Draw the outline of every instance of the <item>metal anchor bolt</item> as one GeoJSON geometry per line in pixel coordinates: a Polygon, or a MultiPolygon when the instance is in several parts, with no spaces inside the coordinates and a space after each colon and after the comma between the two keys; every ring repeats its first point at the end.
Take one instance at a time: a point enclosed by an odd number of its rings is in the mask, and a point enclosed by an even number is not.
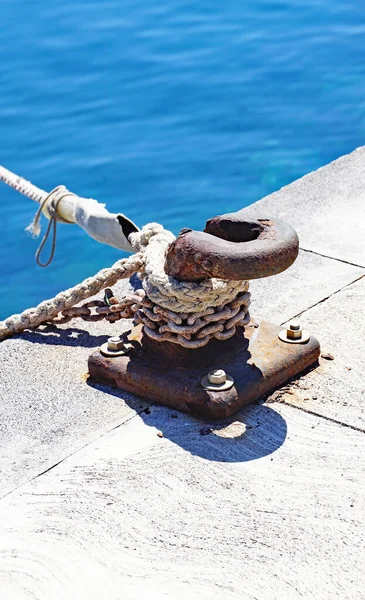
{"type": "Polygon", "coordinates": [[[229,375],[222,369],[217,369],[210,372],[201,379],[201,383],[204,388],[211,391],[224,391],[228,390],[232,388],[234,384],[234,379],[229,375]]]}
{"type": "Polygon", "coordinates": [[[287,337],[291,339],[301,339],[302,337],[302,332],[299,321],[294,321],[289,324],[289,328],[287,330],[287,337]]]}
{"type": "Polygon", "coordinates": [[[125,343],[123,339],[118,336],[113,336],[108,338],[107,342],[100,347],[100,351],[104,356],[109,357],[113,357],[122,356],[128,353],[132,346],[130,343],[125,343]]]}
{"type": "Polygon", "coordinates": [[[291,321],[289,326],[286,330],[282,330],[279,335],[279,340],[290,343],[305,343],[309,340],[310,336],[308,333],[302,330],[299,321],[291,321]]]}

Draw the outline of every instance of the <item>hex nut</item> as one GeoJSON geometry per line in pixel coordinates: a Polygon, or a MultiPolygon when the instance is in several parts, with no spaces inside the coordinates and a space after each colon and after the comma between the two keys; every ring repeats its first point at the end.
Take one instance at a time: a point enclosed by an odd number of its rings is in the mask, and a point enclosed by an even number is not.
{"type": "Polygon", "coordinates": [[[306,343],[310,338],[309,334],[301,329],[299,321],[291,321],[289,326],[286,330],[282,330],[279,334],[279,340],[290,343],[306,343]]]}
{"type": "Polygon", "coordinates": [[[302,337],[302,329],[294,330],[292,328],[288,328],[290,329],[287,329],[287,337],[290,339],[301,339],[302,337]]]}
{"type": "Polygon", "coordinates": [[[128,341],[125,343],[119,336],[113,336],[109,338],[107,342],[101,345],[100,350],[101,354],[106,357],[116,357],[125,355],[132,349],[133,345],[128,341]]]}
{"type": "Polygon", "coordinates": [[[226,375],[225,371],[221,369],[217,369],[208,373],[208,379],[210,383],[215,384],[223,384],[225,383],[227,378],[226,375]]]}
{"type": "Polygon", "coordinates": [[[217,369],[206,374],[201,380],[201,384],[206,390],[211,391],[226,391],[232,388],[234,384],[234,379],[229,375],[222,369],[217,369]]]}
{"type": "Polygon", "coordinates": [[[107,349],[110,351],[118,351],[124,348],[124,343],[119,336],[114,336],[109,338],[108,337],[107,345],[107,349]]]}

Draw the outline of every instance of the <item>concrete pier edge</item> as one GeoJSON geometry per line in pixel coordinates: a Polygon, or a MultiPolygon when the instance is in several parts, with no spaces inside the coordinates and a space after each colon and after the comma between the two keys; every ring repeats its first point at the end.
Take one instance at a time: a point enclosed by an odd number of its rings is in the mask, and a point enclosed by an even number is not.
{"type": "Polygon", "coordinates": [[[252,314],[282,325],[295,317],[322,342],[320,366],[293,381],[261,403],[244,410],[227,422],[209,423],[87,381],[87,356],[117,329],[105,322],[87,323],[76,320],[59,327],[44,327],[0,343],[1,372],[0,379],[1,442],[0,449],[0,594],[7,599],[100,598],[134,600],[153,595],[159,598],[245,599],[363,599],[365,580],[365,552],[363,546],[365,503],[363,480],[365,468],[365,387],[364,368],[365,342],[365,150],[364,146],[246,208],[248,216],[278,217],[292,224],[299,234],[301,250],[297,262],[286,272],[270,279],[251,282],[252,314]]]}

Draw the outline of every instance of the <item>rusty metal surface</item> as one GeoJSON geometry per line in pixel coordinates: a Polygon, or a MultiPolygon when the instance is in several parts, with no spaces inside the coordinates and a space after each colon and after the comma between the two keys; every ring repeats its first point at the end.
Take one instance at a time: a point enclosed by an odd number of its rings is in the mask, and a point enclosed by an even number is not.
{"type": "Polygon", "coordinates": [[[266,277],[277,274],[287,269],[296,259],[299,249],[299,242],[297,234],[291,226],[277,219],[249,219],[239,210],[238,212],[215,217],[207,222],[204,232],[200,232],[187,229],[182,230],[177,238],[171,245],[168,252],[165,265],[165,272],[180,280],[188,280],[195,281],[211,277],[235,280],[248,280],[266,277]]]}
{"type": "Polygon", "coordinates": [[[262,321],[247,327],[245,332],[241,329],[234,338],[225,342],[213,340],[203,349],[189,350],[167,342],[157,342],[142,336],[140,327],[135,330],[129,338],[134,346],[129,355],[116,358],[105,358],[98,350],[89,357],[89,370],[91,379],[109,384],[141,396],[151,401],[156,402],[209,419],[228,417],[236,412],[243,406],[258,400],[316,362],[320,353],[319,342],[312,336],[307,344],[290,345],[282,342],[277,338],[281,328],[268,322],[262,321]],[[201,384],[202,377],[209,371],[220,368],[234,378],[234,386],[228,391],[218,392],[205,390],[201,384]]]}

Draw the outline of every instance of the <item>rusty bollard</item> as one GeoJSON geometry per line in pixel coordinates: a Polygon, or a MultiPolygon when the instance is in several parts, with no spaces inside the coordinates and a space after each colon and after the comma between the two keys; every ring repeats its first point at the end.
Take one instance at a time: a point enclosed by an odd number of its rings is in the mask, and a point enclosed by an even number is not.
{"type": "MultiPolygon", "coordinates": [[[[127,355],[115,357],[105,356],[99,351],[93,353],[89,360],[89,370],[92,379],[115,385],[129,392],[133,392],[153,401],[210,419],[230,416],[245,405],[258,400],[316,362],[320,353],[319,342],[312,336],[304,335],[300,341],[297,334],[292,335],[296,343],[286,343],[280,326],[256,318],[244,327],[238,327],[235,336],[225,341],[213,339],[203,348],[195,349],[184,348],[168,341],[156,341],[143,334],[143,327],[138,326],[128,338],[134,346],[127,355]],[[223,385],[213,381],[217,373],[227,376],[223,385]]],[[[298,236],[292,227],[280,220],[269,218],[248,219],[242,211],[211,218],[207,223],[203,233],[184,228],[169,248],[165,264],[166,273],[182,281],[197,281],[212,277],[234,280],[248,280],[268,277],[282,272],[292,265],[298,255],[299,247],[298,236]]]]}

